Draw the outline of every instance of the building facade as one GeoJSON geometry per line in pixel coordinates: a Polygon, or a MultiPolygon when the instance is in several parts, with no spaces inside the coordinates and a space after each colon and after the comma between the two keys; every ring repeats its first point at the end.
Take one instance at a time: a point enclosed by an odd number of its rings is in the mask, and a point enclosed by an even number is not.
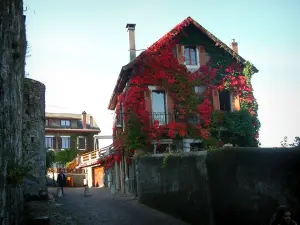
{"type": "Polygon", "coordinates": [[[115,147],[134,151],[138,148],[147,149],[156,153],[168,150],[189,152],[194,149],[206,149],[213,146],[221,146],[229,143],[235,146],[249,146],[253,147],[259,145],[258,134],[260,126],[257,114],[258,105],[254,96],[251,81],[252,75],[258,72],[256,68],[238,54],[238,43],[233,39],[230,47],[225,44],[213,35],[194,20],[188,17],[137,57],[133,53],[135,49],[134,36],[135,24],[127,24],[131,52],[130,57],[130,62],[122,68],[110,101],[108,108],[115,111],[115,120],[113,128],[116,132],[118,127],[122,127],[122,133],[119,138],[115,137],[115,147]]]}
{"type": "Polygon", "coordinates": [[[81,114],[59,113],[46,113],[45,128],[45,147],[50,150],[60,151],[66,149],[77,149],[83,152],[87,151],[91,151],[97,148],[97,144],[94,140],[94,136],[100,133],[101,131],[92,115],[88,114],[85,111],[81,114]]]}

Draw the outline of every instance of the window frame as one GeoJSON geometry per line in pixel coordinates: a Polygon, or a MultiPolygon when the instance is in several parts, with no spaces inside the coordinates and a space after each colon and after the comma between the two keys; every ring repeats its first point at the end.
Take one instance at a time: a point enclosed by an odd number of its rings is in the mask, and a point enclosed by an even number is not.
{"type": "MultiPolygon", "coordinates": [[[[160,113],[165,114],[161,116],[164,116],[164,124],[167,124],[168,122],[168,117],[167,100],[167,94],[165,90],[158,90],[154,89],[156,90],[151,90],[151,107],[152,111],[151,109],[152,115],[152,121],[153,123],[155,119],[156,121],[154,114],[155,116],[155,113],[159,114],[160,113]],[[153,111],[153,93],[158,93],[163,94],[164,106],[164,112],[157,112],[153,111]]],[[[160,125],[162,125],[161,123],[160,125]]]]}
{"type": "Polygon", "coordinates": [[[196,46],[184,46],[184,53],[185,61],[185,65],[190,66],[196,66],[198,65],[197,48],[196,46]],[[192,50],[195,52],[193,54],[195,58],[195,62],[193,64],[192,57],[192,50]],[[187,53],[188,50],[188,54],[187,53]],[[188,57],[186,56],[188,55],[188,57]]]}
{"type": "Polygon", "coordinates": [[[63,127],[71,127],[71,120],[63,119],[61,119],[60,122],[60,126],[63,127]],[[67,125],[67,122],[69,122],[69,125],[67,125]]]}
{"type": "Polygon", "coordinates": [[[68,149],[70,149],[71,146],[70,145],[71,143],[70,136],[62,136],[60,137],[61,139],[61,150],[68,149]],[[68,142],[63,143],[65,142],[62,140],[67,139],[68,141],[68,142]],[[69,143],[68,144],[64,146],[64,144],[67,144],[65,143],[69,143]],[[67,146],[69,147],[66,147],[67,146]]]}
{"type": "Polygon", "coordinates": [[[45,139],[45,148],[48,149],[54,149],[53,146],[53,138],[55,137],[51,136],[47,136],[46,134],[45,139]],[[48,147],[47,144],[48,141],[46,141],[50,139],[52,141],[48,143],[51,143],[51,147],[48,147]]]}

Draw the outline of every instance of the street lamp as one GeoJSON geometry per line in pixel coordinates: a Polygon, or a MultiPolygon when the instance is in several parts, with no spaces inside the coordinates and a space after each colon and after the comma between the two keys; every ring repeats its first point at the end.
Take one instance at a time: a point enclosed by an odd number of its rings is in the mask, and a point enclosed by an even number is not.
{"type": "Polygon", "coordinates": [[[120,136],[122,132],[122,125],[121,124],[117,124],[116,126],[117,136],[120,136]]]}

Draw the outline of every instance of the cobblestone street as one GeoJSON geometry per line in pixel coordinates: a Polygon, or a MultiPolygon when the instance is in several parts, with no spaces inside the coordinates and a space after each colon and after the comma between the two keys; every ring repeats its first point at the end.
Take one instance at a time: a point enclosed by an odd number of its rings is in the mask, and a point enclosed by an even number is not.
{"type": "MultiPolygon", "coordinates": [[[[106,188],[91,188],[91,197],[84,197],[84,188],[65,188],[65,196],[56,199],[56,188],[49,188],[49,191],[55,196],[58,209],[66,218],[65,224],[84,225],[84,224],[95,225],[120,225],[118,224],[127,225],[187,225],[187,223],[183,222],[161,212],[157,211],[139,203],[131,197],[122,194],[118,194],[114,197],[106,188]]],[[[55,220],[51,225],[56,225],[55,220]]]]}

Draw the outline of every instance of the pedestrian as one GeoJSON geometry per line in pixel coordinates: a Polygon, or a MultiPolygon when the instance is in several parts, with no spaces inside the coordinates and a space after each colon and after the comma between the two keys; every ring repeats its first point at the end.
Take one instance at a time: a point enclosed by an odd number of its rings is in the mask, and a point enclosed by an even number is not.
{"type": "Polygon", "coordinates": [[[273,225],[297,225],[297,223],[296,222],[292,220],[291,215],[291,209],[288,207],[284,205],[285,206],[280,206],[276,211],[274,218],[274,221],[270,224],[273,225]]]}
{"type": "Polygon", "coordinates": [[[66,177],[62,170],[60,170],[60,172],[57,177],[57,182],[60,188],[61,188],[62,194],[63,195],[64,195],[64,191],[63,188],[66,182],[66,177]]]}

